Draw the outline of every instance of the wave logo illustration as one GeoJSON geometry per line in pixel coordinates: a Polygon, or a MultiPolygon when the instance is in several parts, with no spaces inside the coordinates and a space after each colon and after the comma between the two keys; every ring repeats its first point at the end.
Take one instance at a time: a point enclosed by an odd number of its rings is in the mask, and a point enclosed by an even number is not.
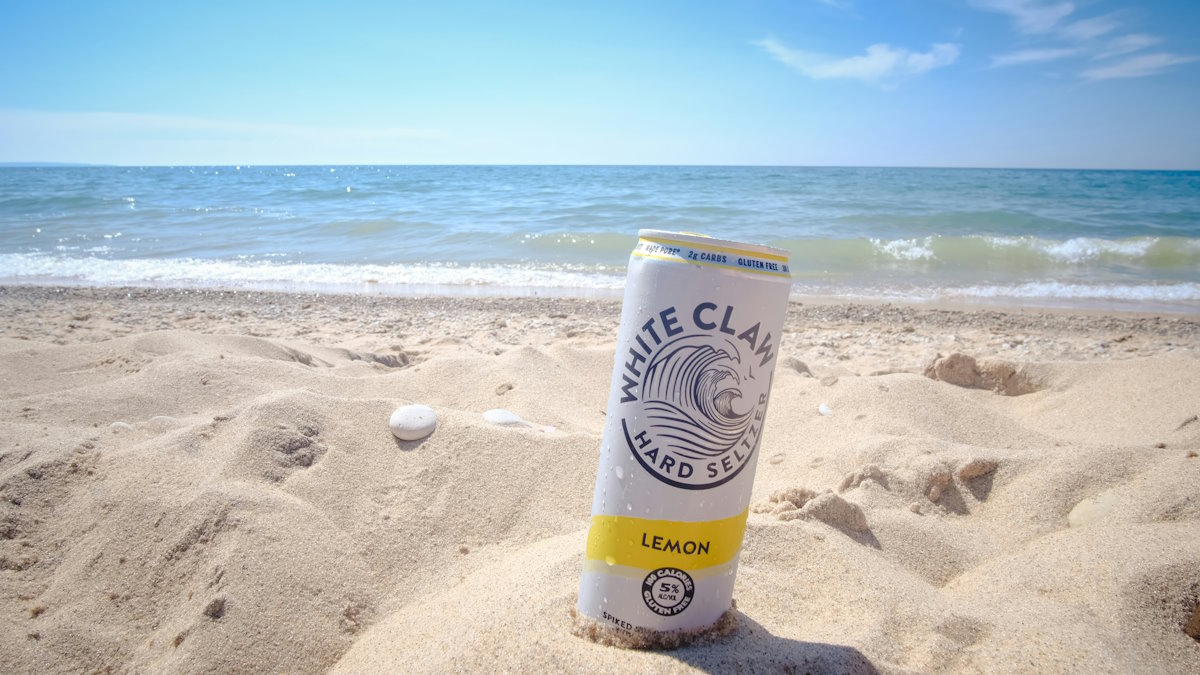
{"type": "Polygon", "coordinates": [[[742,378],[737,371],[742,362],[736,347],[727,341],[720,349],[711,346],[706,336],[687,336],[666,344],[647,367],[642,387],[645,413],[653,422],[648,425],[665,444],[681,456],[697,460],[719,456],[729,451],[741,438],[749,424],[751,411],[738,412],[736,408],[743,396],[740,386],[742,378]]]}
{"type": "Polygon", "coordinates": [[[761,381],[753,372],[755,363],[744,361],[737,345],[731,340],[709,334],[688,334],[663,342],[646,363],[641,380],[638,412],[622,418],[622,427],[631,451],[644,468],[662,482],[685,489],[708,489],[729,481],[745,467],[757,447],[770,384],[768,375],[761,381]]]}

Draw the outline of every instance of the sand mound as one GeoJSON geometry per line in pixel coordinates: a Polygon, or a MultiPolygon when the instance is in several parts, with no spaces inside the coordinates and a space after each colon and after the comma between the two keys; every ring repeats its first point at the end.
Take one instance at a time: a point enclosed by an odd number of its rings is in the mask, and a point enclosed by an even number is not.
{"type": "Polygon", "coordinates": [[[859,507],[828,490],[820,494],[802,487],[777,491],[770,496],[768,506],[755,508],[756,512],[769,512],[781,521],[801,519],[811,519],[820,521],[837,528],[855,532],[867,532],[869,528],[865,516],[859,507]]]}
{"type": "MultiPolygon", "coordinates": [[[[479,670],[693,672],[1200,672],[1200,428],[1200,361],[1191,353],[1070,363],[1013,361],[1013,376],[957,358],[937,376],[1017,392],[1021,375],[1037,386],[1019,395],[995,396],[905,371],[861,378],[853,373],[891,370],[895,359],[916,362],[925,336],[909,320],[854,328],[883,346],[850,352],[849,328],[791,324],[780,353],[798,352],[821,378],[803,376],[795,366],[777,371],[735,589],[737,608],[727,632],[666,651],[636,651],[599,644],[571,633],[612,359],[611,319],[590,304],[437,302],[388,319],[396,334],[336,331],[357,310],[293,306],[274,296],[288,320],[277,325],[214,310],[212,322],[281,337],[220,336],[182,330],[116,336],[116,322],[78,339],[52,318],[78,315],[79,307],[44,306],[28,334],[48,340],[0,340],[0,671],[131,671],[450,672],[479,670]],[[390,412],[408,402],[433,406],[438,430],[421,441],[398,441],[387,428],[390,412]],[[481,413],[500,407],[560,433],[488,425],[481,413]]],[[[114,309],[154,326],[171,313],[152,303],[114,309]]],[[[1088,323],[1076,339],[1093,343],[1106,324],[1088,323]]],[[[964,328],[964,349],[988,353],[964,328]]],[[[1135,343],[1150,352],[1153,333],[1135,343]]]]}
{"type": "Polygon", "coordinates": [[[980,363],[970,356],[957,352],[944,357],[939,354],[926,368],[924,372],[926,377],[962,387],[988,389],[1007,396],[1019,396],[1037,391],[1040,387],[1035,379],[1025,370],[1019,366],[1005,361],[988,361],[980,363]]]}

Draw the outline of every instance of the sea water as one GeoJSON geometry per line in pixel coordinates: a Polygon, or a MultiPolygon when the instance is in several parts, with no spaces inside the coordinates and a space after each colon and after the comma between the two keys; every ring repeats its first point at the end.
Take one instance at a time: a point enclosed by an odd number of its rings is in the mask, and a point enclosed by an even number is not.
{"type": "Polygon", "coordinates": [[[628,253],[640,227],[692,232],[790,249],[794,294],[881,300],[985,302],[1041,306],[1088,306],[1186,312],[1200,311],[1200,172],[776,167],[464,166],[226,166],[214,167],[0,167],[0,283],[174,286],[395,293],[558,294],[620,296],[628,253]]]}

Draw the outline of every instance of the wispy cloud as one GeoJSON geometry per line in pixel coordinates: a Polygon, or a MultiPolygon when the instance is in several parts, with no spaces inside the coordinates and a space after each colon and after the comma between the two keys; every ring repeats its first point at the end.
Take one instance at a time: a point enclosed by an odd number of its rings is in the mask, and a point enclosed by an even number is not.
{"type": "Polygon", "coordinates": [[[1072,22],[1063,26],[1058,32],[1062,37],[1072,40],[1079,41],[1094,40],[1118,29],[1121,25],[1114,12],[1113,13],[1072,22]]]}
{"type": "Polygon", "coordinates": [[[971,4],[981,9],[1010,16],[1014,21],[1018,31],[1025,34],[1043,34],[1051,32],[1064,19],[1076,10],[1072,2],[1047,2],[1043,0],[971,0],[971,4]]]}
{"type": "Polygon", "coordinates": [[[1017,31],[1033,38],[1025,38],[1052,43],[1042,46],[993,55],[991,68],[1046,63],[1076,57],[1098,60],[1126,57],[1119,62],[1088,68],[1079,73],[1080,78],[1093,81],[1123,78],[1134,78],[1154,75],[1174,66],[1195,61],[1200,57],[1163,53],[1131,55],[1163,42],[1162,38],[1142,33],[1108,37],[1122,28],[1121,11],[1070,21],[1076,9],[1074,3],[1061,0],[968,0],[979,9],[1007,15],[1014,20],[1017,31]]]}
{"type": "Polygon", "coordinates": [[[923,74],[934,69],[947,66],[955,62],[961,51],[960,45],[948,43],[933,44],[929,52],[914,52],[901,48],[894,48],[886,44],[876,44],[868,47],[863,55],[840,57],[793,49],[772,38],[765,38],[754,43],[780,62],[813,79],[855,79],[872,84],[892,86],[900,79],[923,74]]]}
{"type": "Polygon", "coordinates": [[[1126,54],[1142,50],[1160,43],[1164,40],[1161,37],[1140,33],[1136,33],[1118,37],[1110,40],[1104,50],[1094,55],[1094,59],[1103,59],[1126,54]]]}
{"type": "Polygon", "coordinates": [[[1080,75],[1084,78],[1090,80],[1102,80],[1122,78],[1134,78],[1155,75],[1171,67],[1200,60],[1200,57],[1179,55],[1167,53],[1152,53],[1135,56],[1110,65],[1084,70],[1080,75]]]}
{"type": "Polygon", "coordinates": [[[991,67],[995,68],[1001,67],[1044,63],[1074,56],[1080,52],[1076,48],[1048,48],[1046,49],[1027,49],[993,56],[991,67]]]}

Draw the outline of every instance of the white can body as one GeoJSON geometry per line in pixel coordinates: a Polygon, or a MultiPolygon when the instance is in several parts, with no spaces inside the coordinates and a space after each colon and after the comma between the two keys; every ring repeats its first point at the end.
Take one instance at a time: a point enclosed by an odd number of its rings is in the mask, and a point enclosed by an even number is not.
{"type": "Polygon", "coordinates": [[[766,411],[790,289],[790,274],[787,251],[687,234],[642,230],[629,264],[618,341],[578,603],[579,612],[603,624],[623,629],[688,630],[711,626],[730,606],[766,411]]]}

